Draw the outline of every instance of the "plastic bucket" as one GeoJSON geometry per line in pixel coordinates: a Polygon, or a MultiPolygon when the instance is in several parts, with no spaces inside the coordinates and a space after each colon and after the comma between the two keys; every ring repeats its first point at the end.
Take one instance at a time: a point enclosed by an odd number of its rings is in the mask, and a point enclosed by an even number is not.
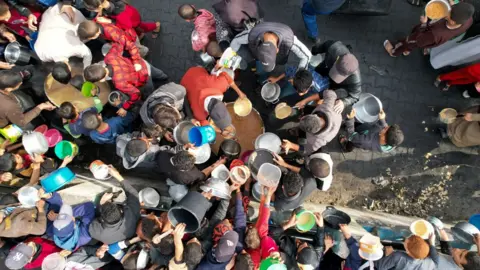
{"type": "Polygon", "coordinates": [[[280,179],[282,175],[281,169],[277,166],[273,164],[267,163],[263,163],[260,167],[258,171],[257,178],[260,184],[261,184],[268,187],[277,187],[279,183],[280,179]]]}
{"type": "Polygon", "coordinates": [[[200,146],[204,144],[211,143],[215,141],[216,135],[214,128],[208,125],[207,126],[195,127],[194,127],[190,130],[188,134],[189,140],[192,143],[196,146],[200,146]]]}
{"type": "Polygon", "coordinates": [[[48,142],[45,136],[41,133],[33,131],[28,131],[23,134],[22,139],[22,143],[26,152],[30,155],[32,156],[35,154],[43,155],[47,152],[49,147],[48,142]]]}
{"type": "Polygon", "coordinates": [[[96,88],[98,87],[93,83],[87,81],[83,83],[81,90],[82,95],[86,97],[92,97],[91,91],[96,88]]]}
{"type": "Polygon", "coordinates": [[[307,232],[309,231],[315,226],[316,222],[314,214],[312,212],[304,210],[301,210],[300,212],[296,214],[297,224],[296,222],[296,227],[298,231],[303,232],[307,232]]]}
{"type": "Polygon", "coordinates": [[[58,158],[63,160],[66,156],[73,156],[77,155],[79,150],[78,146],[74,143],[67,141],[63,140],[65,141],[61,141],[55,146],[54,151],[56,155],[58,158]]]}
{"type": "Polygon", "coordinates": [[[51,173],[45,178],[40,181],[40,182],[46,193],[50,193],[56,191],[62,187],[75,179],[75,175],[69,168],[65,167],[56,170],[51,173]]]}
{"type": "Polygon", "coordinates": [[[100,160],[95,160],[90,164],[89,168],[95,178],[99,180],[103,180],[107,178],[109,174],[109,169],[107,165],[105,164],[100,160]]]}
{"type": "Polygon", "coordinates": [[[469,219],[469,223],[470,223],[479,229],[480,229],[480,214],[474,214],[476,215],[472,215],[469,219]]]}
{"type": "Polygon", "coordinates": [[[252,105],[251,101],[247,98],[241,99],[240,98],[236,100],[233,107],[234,107],[234,110],[235,114],[241,117],[244,117],[249,115],[252,110],[252,105]]]}
{"type": "Polygon", "coordinates": [[[215,178],[219,179],[223,181],[227,181],[228,180],[230,176],[230,172],[227,167],[223,164],[221,164],[215,168],[211,173],[211,175],[214,179],[215,178]]]}
{"type": "Polygon", "coordinates": [[[35,128],[34,131],[44,134],[48,129],[48,126],[44,124],[42,125],[41,125],[35,128]]]}
{"type": "Polygon", "coordinates": [[[56,129],[48,129],[44,134],[47,140],[49,147],[53,147],[57,145],[61,140],[62,142],[63,137],[60,132],[56,129]]]}
{"type": "Polygon", "coordinates": [[[247,166],[243,165],[239,166],[236,166],[230,169],[230,178],[232,181],[233,182],[242,185],[247,181],[250,176],[250,171],[247,166]]]}
{"type": "Polygon", "coordinates": [[[40,199],[38,195],[38,191],[35,187],[29,186],[25,186],[21,188],[20,188],[18,192],[18,199],[19,201],[22,205],[22,207],[34,207],[37,201],[41,200],[40,199]]]}
{"type": "Polygon", "coordinates": [[[211,207],[211,203],[201,194],[197,192],[189,192],[185,197],[168,211],[168,218],[174,227],[175,226],[180,223],[185,223],[186,227],[185,231],[189,233],[193,233],[199,229],[206,212],[211,207]]]}
{"type": "Polygon", "coordinates": [[[287,268],[285,264],[281,263],[279,259],[270,257],[263,260],[260,265],[260,270],[287,270],[287,268]]]}
{"type": "Polygon", "coordinates": [[[355,117],[358,122],[363,123],[372,123],[378,121],[378,115],[382,109],[382,103],[378,98],[373,95],[367,93],[363,93],[360,97],[359,101],[352,106],[356,111],[355,117]]]}
{"type": "Polygon", "coordinates": [[[0,129],[0,134],[6,139],[13,143],[17,141],[22,135],[23,134],[23,130],[21,128],[14,124],[10,124],[12,125],[9,125],[4,128],[0,129]]]}

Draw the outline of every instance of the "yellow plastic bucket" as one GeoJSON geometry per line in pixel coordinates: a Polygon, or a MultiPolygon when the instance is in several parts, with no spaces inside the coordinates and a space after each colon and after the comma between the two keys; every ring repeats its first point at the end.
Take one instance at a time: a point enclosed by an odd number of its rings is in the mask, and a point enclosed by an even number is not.
{"type": "Polygon", "coordinates": [[[0,133],[5,139],[9,140],[13,143],[15,142],[22,136],[23,132],[21,128],[14,124],[10,124],[12,125],[9,125],[4,128],[0,129],[0,133]]]}

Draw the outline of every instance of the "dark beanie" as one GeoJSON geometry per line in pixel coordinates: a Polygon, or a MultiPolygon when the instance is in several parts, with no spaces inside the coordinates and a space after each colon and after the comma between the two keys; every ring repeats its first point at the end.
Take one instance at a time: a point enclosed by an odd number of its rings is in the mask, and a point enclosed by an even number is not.
{"type": "Polygon", "coordinates": [[[474,6],[468,3],[462,2],[452,6],[451,15],[450,13],[450,18],[458,24],[463,24],[473,16],[475,10],[474,6]]]}
{"type": "Polygon", "coordinates": [[[5,153],[4,155],[0,156],[0,171],[7,172],[11,172],[15,170],[16,166],[15,160],[13,154],[9,153],[5,153]]]}
{"type": "Polygon", "coordinates": [[[315,251],[309,246],[304,248],[297,254],[297,261],[299,264],[306,265],[310,265],[314,267],[316,267],[319,261],[319,259],[315,251]]]}

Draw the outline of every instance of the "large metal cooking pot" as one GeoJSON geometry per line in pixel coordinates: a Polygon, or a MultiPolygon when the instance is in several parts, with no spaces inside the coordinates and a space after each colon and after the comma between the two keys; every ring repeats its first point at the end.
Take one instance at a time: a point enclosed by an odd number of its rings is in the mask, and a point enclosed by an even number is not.
{"type": "Polygon", "coordinates": [[[194,124],[189,121],[182,121],[174,128],[173,133],[173,137],[174,139],[177,144],[182,145],[189,143],[189,139],[188,136],[189,132],[194,126],[194,124]]]}
{"type": "Polygon", "coordinates": [[[337,230],[340,229],[340,224],[346,224],[348,225],[351,221],[351,219],[349,215],[339,210],[338,210],[332,206],[327,206],[325,211],[322,214],[324,220],[326,225],[329,227],[337,230]]]}
{"type": "Polygon", "coordinates": [[[463,242],[471,244],[475,243],[474,242],[474,235],[480,233],[480,231],[473,225],[467,222],[463,221],[461,221],[451,228],[452,233],[455,237],[463,242]]]}
{"type": "Polygon", "coordinates": [[[19,65],[26,65],[29,63],[31,56],[30,50],[28,48],[21,45],[17,42],[13,42],[8,44],[4,52],[4,57],[7,62],[12,64],[19,65]]]}
{"type": "Polygon", "coordinates": [[[229,139],[226,139],[221,143],[218,156],[223,156],[227,157],[227,160],[231,160],[236,159],[238,158],[241,152],[241,147],[239,143],[237,141],[229,139]]]}
{"type": "Polygon", "coordinates": [[[251,172],[253,177],[257,180],[257,175],[261,165],[265,163],[275,164],[274,159],[274,155],[269,150],[263,149],[257,149],[249,156],[247,164],[251,172]]]}

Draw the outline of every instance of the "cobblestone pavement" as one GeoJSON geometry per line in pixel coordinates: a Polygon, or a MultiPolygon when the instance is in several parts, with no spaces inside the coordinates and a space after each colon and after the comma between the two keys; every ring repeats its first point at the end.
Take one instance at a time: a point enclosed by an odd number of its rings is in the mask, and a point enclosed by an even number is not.
{"type": "MultiPolygon", "coordinates": [[[[316,192],[309,198],[312,202],[339,204],[410,215],[421,215],[434,214],[450,219],[462,219],[480,211],[480,200],[472,196],[476,190],[480,190],[479,172],[480,162],[477,148],[459,149],[441,139],[428,124],[444,107],[464,108],[479,101],[462,99],[460,92],[454,90],[444,93],[432,86],[437,73],[419,51],[413,51],[409,57],[390,58],[385,52],[382,45],[386,38],[394,39],[405,35],[418,20],[421,9],[410,6],[403,0],[394,0],[390,16],[369,17],[338,15],[319,16],[318,23],[322,40],[335,39],[351,45],[361,64],[363,91],[374,94],[382,100],[389,123],[396,123],[402,126],[406,135],[405,143],[392,154],[381,154],[358,150],[345,154],[341,153],[335,141],[327,147],[335,160],[335,179],[331,189],[327,192],[316,192]],[[382,182],[386,186],[371,184],[372,179],[382,182]],[[433,154],[428,158],[424,158],[427,153],[433,154]]],[[[149,60],[166,72],[176,83],[188,68],[195,64],[195,55],[191,48],[190,37],[193,25],[182,20],[177,14],[177,7],[186,1],[172,0],[130,0],[140,11],[145,20],[160,20],[162,24],[161,35],[155,40],[147,38],[146,43],[151,49],[149,60]]],[[[306,41],[306,32],[304,28],[300,10],[301,0],[261,0],[260,4],[265,13],[265,20],[286,23],[293,29],[299,39],[306,41]]],[[[216,1],[190,0],[198,8],[211,9],[211,4],[216,1]]]]}

